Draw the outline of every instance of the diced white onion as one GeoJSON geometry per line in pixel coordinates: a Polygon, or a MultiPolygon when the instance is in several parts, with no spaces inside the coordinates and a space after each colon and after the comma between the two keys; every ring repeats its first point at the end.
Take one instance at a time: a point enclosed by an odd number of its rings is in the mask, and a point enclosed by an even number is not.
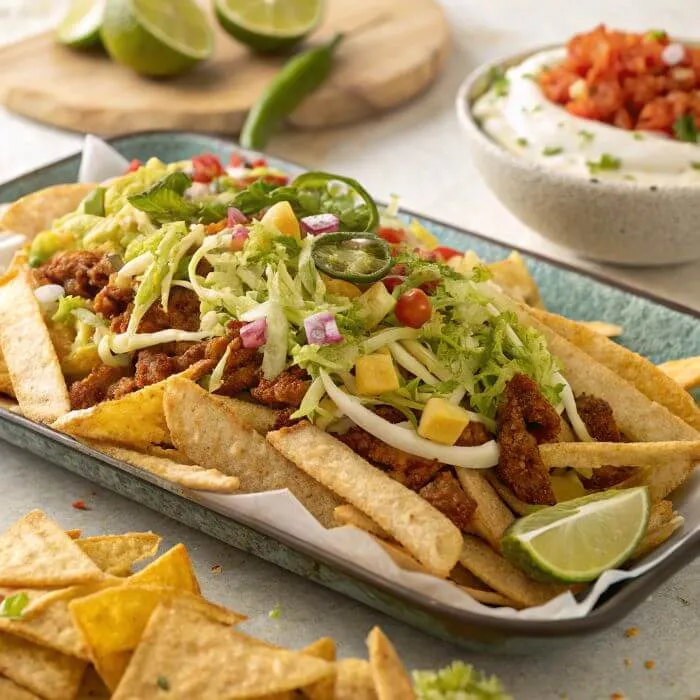
{"type": "Polygon", "coordinates": [[[679,43],[670,43],[662,51],[661,58],[664,63],[669,66],[674,66],[682,62],[685,57],[685,47],[679,43]]]}
{"type": "Polygon", "coordinates": [[[63,286],[56,284],[47,284],[36,288],[34,292],[39,304],[43,307],[50,307],[56,304],[65,294],[63,286]]]}
{"type": "Polygon", "coordinates": [[[268,300],[268,301],[262,303],[247,311],[240,315],[240,320],[246,322],[251,322],[259,319],[266,318],[271,307],[272,302],[268,300]]]}
{"type": "Polygon", "coordinates": [[[500,452],[497,443],[493,440],[476,447],[459,447],[440,445],[420,437],[414,432],[390,423],[361,405],[357,399],[350,396],[337,387],[325,371],[321,369],[320,374],[327,393],[342,412],[359,426],[388,445],[420,457],[437,460],[441,463],[468,468],[483,469],[495,466],[498,462],[500,452]]]}
{"type": "Polygon", "coordinates": [[[575,100],[585,97],[587,92],[587,82],[582,78],[578,78],[569,88],[569,95],[570,99],[575,100]]]}

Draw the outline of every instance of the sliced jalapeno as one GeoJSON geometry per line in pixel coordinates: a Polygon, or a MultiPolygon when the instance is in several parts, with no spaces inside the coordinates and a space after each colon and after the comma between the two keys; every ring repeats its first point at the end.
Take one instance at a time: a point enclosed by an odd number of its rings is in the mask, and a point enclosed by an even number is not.
{"type": "Polygon", "coordinates": [[[367,284],[377,281],[386,275],[392,266],[391,249],[385,241],[371,234],[350,232],[326,233],[315,239],[312,250],[312,258],[317,269],[331,277],[359,284],[367,284]]]}

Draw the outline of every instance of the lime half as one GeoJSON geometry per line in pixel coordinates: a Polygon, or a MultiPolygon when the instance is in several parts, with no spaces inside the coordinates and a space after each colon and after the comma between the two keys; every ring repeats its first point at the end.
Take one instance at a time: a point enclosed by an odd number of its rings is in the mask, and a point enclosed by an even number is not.
{"type": "Polygon", "coordinates": [[[61,43],[76,48],[86,48],[98,44],[100,40],[100,29],[102,25],[104,10],[104,0],[72,0],[67,13],[56,29],[56,38],[61,43]]]}
{"type": "Polygon", "coordinates": [[[630,556],[645,533],[649,516],[650,504],[646,487],[640,487],[623,490],[597,493],[567,501],[552,507],[541,509],[516,521],[504,535],[501,541],[504,556],[535,579],[567,583],[592,581],[605,571],[622,563],[630,556]]]}
{"type": "Polygon", "coordinates": [[[107,0],[102,29],[102,38],[107,50],[114,60],[125,65],[142,74],[159,77],[175,75],[184,72],[211,55],[213,48],[213,35],[205,14],[194,0],[107,0]]]}
{"type": "Polygon", "coordinates": [[[255,50],[260,52],[277,51],[293,46],[314,30],[322,18],[323,0],[214,0],[215,11],[220,24],[231,36],[255,50]]]}

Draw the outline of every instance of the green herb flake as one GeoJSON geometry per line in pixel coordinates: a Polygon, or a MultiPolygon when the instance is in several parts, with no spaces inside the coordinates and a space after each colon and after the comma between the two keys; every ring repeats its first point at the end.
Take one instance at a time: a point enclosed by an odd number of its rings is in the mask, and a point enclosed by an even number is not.
{"type": "Polygon", "coordinates": [[[688,142],[697,143],[699,135],[695,120],[692,114],[684,114],[677,118],[673,125],[673,131],[676,138],[681,141],[688,142]]]}
{"type": "Polygon", "coordinates": [[[536,75],[532,73],[526,73],[522,75],[523,78],[531,81],[536,82],[538,79],[537,75],[536,75]]]}
{"type": "Polygon", "coordinates": [[[592,142],[596,135],[592,132],[581,129],[578,133],[583,142],[588,143],[592,142]]]}
{"type": "Polygon", "coordinates": [[[602,172],[619,170],[622,164],[622,160],[609,154],[603,153],[598,161],[587,161],[586,164],[591,174],[594,174],[602,172]]]}
{"type": "Polygon", "coordinates": [[[269,611],[268,616],[271,619],[278,619],[281,617],[282,609],[280,604],[278,603],[269,611]]]}
{"type": "Polygon", "coordinates": [[[29,602],[29,598],[26,592],[21,592],[7,597],[3,599],[0,605],[0,617],[12,619],[20,619],[29,602]]]}
{"type": "Polygon", "coordinates": [[[696,161],[690,163],[691,167],[691,168],[695,170],[700,170],[700,162],[696,161]]]}
{"type": "Polygon", "coordinates": [[[645,36],[645,40],[649,42],[658,41],[664,41],[667,37],[667,33],[665,30],[655,29],[647,32],[645,36]]]}
{"type": "Polygon", "coordinates": [[[628,174],[626,175],[625,175],[623,179],[627,181],[631,181],[632,182],[636,181],[636,177],[634,175],[628,174]]]}
{"type": "Polygon", "coordinates": [[[563,148],[559,147],[545,147],[542,152],[542,155],[547,157],[559,155],[563,152],[563,148]]]}
{"type": "Polygon", "coordinates": [[[491,87],[497,97],[503,97],[507,96],[509,92],[510,82],[501,68],[497,67],[493,67],[489,73],[489,78],[491,83],[491,87]]]}
{"type": "Polygon", "coordinates": [[[633,138],[638,141],[641,141],[645,140],[645,135],[639,132],[634,132],[633,134],[633,138]]]}
{"type": "Polygon", "coordinates": [[[426,671],[413,671],[413,677],[417,700],[482,700],[512,700],[512,696],[506,693],[497,677],[487,677],[475,670],[472,666],[459,661],[455,661],[447,667],[436,672],[426,671]]]}
{"type": "Polygon", "coordinates": [[[527,139],[522,137],[521,137],[516,140],[516,144],[521,147],[523,148],[527,147],[529,143],[527,139]]]}
{"type": "Polygon", "coordinates": [[[170,690],[170,684],[168,678],[164,676],[159,676],[157,679],[157,685],[161,690],[168,691],[170,690]]]}

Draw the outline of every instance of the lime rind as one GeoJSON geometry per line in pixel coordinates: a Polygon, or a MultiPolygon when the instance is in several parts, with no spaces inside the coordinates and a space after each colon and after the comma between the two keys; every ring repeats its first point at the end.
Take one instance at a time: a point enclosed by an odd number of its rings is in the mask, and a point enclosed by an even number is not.
{"type": "Polygon", "coordinates": [[[503,556],[537,580],[560,583],[591,582],[606,570],[614,568],[629,558],[646,532],[650,508],[649,497],[645,486],[621,491],[614,490],[586,496],[538,511],[515,522],[501,540],[503,556]],[[589,563],[581,563],[585,558],[589,563]]]}
{"type": "Polygon", "coordinates": [[[62,44],[75,48],[85,48],[98,44],[100,40],[100,32],[104,11],[104,0],[74,0],[71,4],[67,13],[56,29],[56,38],[62,44]]]}

